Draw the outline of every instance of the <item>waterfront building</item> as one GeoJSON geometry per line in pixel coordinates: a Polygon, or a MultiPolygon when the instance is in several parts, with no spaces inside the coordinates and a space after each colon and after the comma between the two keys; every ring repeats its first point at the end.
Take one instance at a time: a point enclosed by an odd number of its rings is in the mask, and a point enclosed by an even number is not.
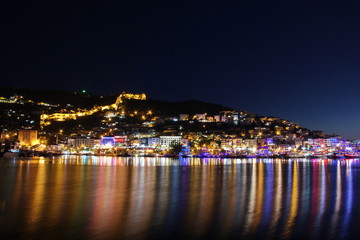
{"type": "Polygon", "coordinates": [[[182,142],[182,146],[180,154],[182,156],[190,156],[191,154],[190,148],[190,144],[189,140],[185,139],[183,139],[182,142]]]}
{"type": "Polygon", "coordinates": [[[329,146],[336,147],[338,147],[340,145],[341,139],[342,138],[336,137],[330,137],[329,140],[329,146]]]}
{"type": "Polygon", "coordinates": [[[70,138],[67,140],[67,144],[68,146],[79,147],[87,147],[92,148],[97,145],[100,145],[100,141],[99,139],[85,138],[70,138]]]}
{"type": "Polygon", "coordinates": [[[275,145],[273,138],[267,138],[266,141],[266,145],[271,146],[275,145]]]}
{"type": "Polygon", "coordinates": [[[244,139],[244,143],[245,147],[250,148],[254,148],[256,149],[258,145],[257,140],[258,139],[244,139]]]}
{"type": "Polygon", "coordinates": [[[314,139],[309,138],[308,140],[308,144],[313,147],[323,147],[327,146],[327,140],[322,138],[318,138],[314,139]]]}
{"type": "Polygon", "coordinates": [[[257,139],[257,147],[260,148],[261,148],[267,145],[266,143],[266,139],[257,139]]]}
{"type": "Polygon", "coordinates": [[[35,145],[38,144],[39,144],[38,135],[38,131],[36,130],[24,129],[20,129],[18,133],[18,139],[20,143],[20,145],[25,145],[30,147],[35,145]]]}
{"type": "Polygon", "coordinates": [[[151,138],[147,138],[147,145],[151,147],[156,147],[160,145],[160,138],[156,137],[149,137],[151,138]]]}
{"type": "Polygon", "coordinates": [[[114,139],[114,146],[118,147],[122,147],[127,145],[127,136],[115,136],[114,139]]]}
{"type": "Polygon", "coordinates": [[[102,137],[101,142],[101,146],[104,148],[111,148],[115,146],[115,141],[114,137],[102,137]]]}
{"type": "Polygon", "coordinates": [[[223,149],[227,150],[232,149],[239,148],[243,146],[243,142],[242,138],[222,138],[220,147],[223,149]]]}
{"type": "Polygon", "coordinates": [[[163,148],[168,148],[172,145],[177,144],[181,144],[181,136],[160,136],[159,138],[160,142],[160,146],[163,148]]]}

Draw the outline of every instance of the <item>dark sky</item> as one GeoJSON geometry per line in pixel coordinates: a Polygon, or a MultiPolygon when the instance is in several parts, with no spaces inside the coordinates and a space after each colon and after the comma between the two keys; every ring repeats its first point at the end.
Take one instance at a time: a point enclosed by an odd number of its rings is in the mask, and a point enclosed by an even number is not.
{"type": "Polygon", "coordinates": [[[197,99],[266,115],[274,115],[297,122],[305,127],[324,130],[329,133],[337,133],[349,138],[360,138],[360,1],[240,1],[148,1],[129,0],[125,1],[104,0],[94,1],[17,1],[2,2],[0,13],[1,40],[1,85],[72,90],[85,89],[96,94],[106,94],[124,91],[144,92],[153,98],[173,101],[197,99]]]}

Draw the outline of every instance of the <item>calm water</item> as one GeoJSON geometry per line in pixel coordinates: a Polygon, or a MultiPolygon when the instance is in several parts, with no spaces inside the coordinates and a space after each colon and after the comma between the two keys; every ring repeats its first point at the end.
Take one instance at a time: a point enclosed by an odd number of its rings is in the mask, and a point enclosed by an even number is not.
{"type": "Polygon", "coordinates": [[[175,160],[156,158],[73,157],[53,159],[5,160],[0,158],[0,239],[180,239],[222,239],[227,238],[256,239],[313,239],[317,238],[336,239],[360,239],[360,160],[308,160],[238,159],[186,159],[175,160]]]}

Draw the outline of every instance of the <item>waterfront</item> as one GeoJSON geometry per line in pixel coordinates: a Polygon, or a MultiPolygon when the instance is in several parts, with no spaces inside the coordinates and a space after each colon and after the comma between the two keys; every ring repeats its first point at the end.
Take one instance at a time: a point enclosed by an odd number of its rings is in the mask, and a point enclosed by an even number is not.
{"type": "Polygon", "coordinates": [[[317,238],[334,239],[354,239],[360,237],[360,160],[298,159],[179,159],[157,158],[123,158],[79,156],[64,156],[50,159],[42,158],[10,160],[0,159],[0,235],[2,239],[112,239],[116,238],[129,239],[171,239],[175,238],[188,239],[215,239],[232,238],[267,239],[313,239],[317,238]]]}

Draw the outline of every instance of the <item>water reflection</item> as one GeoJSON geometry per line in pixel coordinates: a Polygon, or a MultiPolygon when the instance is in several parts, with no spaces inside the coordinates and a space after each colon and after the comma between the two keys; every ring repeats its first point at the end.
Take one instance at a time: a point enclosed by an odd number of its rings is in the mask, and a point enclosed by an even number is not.
{"type": "Polygon", "coordinates": [[[194,238],[219,239],[236,237],[258,239],[301,239],[305,238],[350,239],[360,236],[358,224],[360,219],[360,206],[358,205],[360,194],[359,160],[304,160],[258,159],[191,159],[141,158],[79,157],[67,156],[55,159],[27,159],[11,161],[1,160],[0,165],[0,237],[9,238],[53,239],[72,238],[100,239],[107,238],[194,238]]]}

